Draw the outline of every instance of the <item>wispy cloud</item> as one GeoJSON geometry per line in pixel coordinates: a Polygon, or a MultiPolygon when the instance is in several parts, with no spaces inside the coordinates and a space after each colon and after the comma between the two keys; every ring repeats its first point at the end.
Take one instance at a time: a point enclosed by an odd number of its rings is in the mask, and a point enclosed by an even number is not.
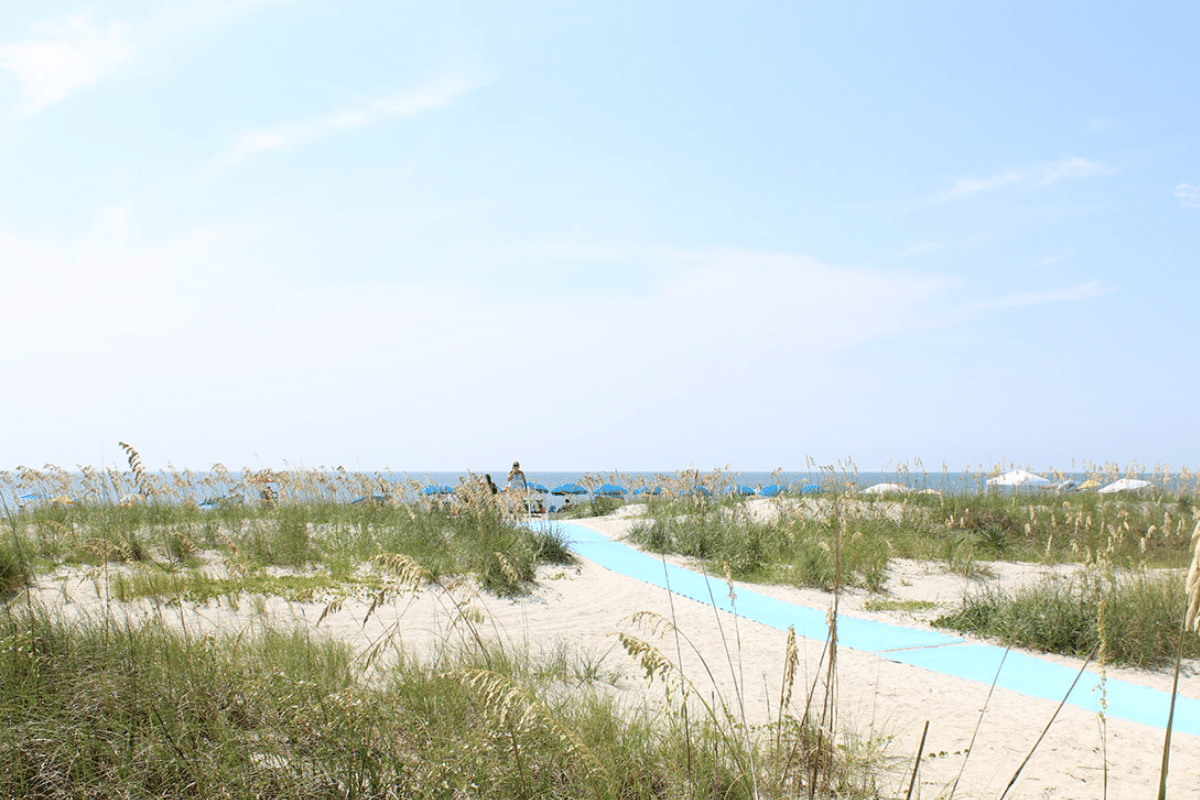
{"type": "Polygon", "coordinates": [[[30,117],[50,106],[115,74],[145,49],[156,46],[185,30],[209,24],[242,8],[259,4],[265,0],[208,0],[182,5],[165,6],[157,15],[138,21],[99,21],[89,11],[31,25],[31,36],[23,40],[0,45],[0,69],[13,77],[19,86],[19,99],[10,116],[15,119],[30,117]]]}
{"type": "Polygon", "coordinates": [[[901,257],[913,256],[944,251],[948,248],[948,244],[941,241],[927,241],[913,244],[903,250],[899,255],[901,257]]]}
{"type": "Polygon", "coordinates": [[[1174,193],[1180,200],[1182,207],[1187,208],[1200,208],[1200,186],[1182,183],[1175,187],[1174,193]]]}
{"type": "Polygon", "coordinates": [[[488,80],[475,75],[455,74],[441,77],[417,88],[394,93],[383,97],[366,99],[324,115],[301,120],[283,121],[267,127],[246,132],[212,161],[211,169],[220,171],[253,157],[272,151],[288,149],[332,134],[358,129],[387,118],[401,116],[416,116],[450,104],[461,96],[486,84],[488,80]]]}
{"type": "Polygon", "coordinates": [[[977,311],[1006,308],[1034,306],[1056,303],[1080,301],[1115,293],[1119,288],[1097,281],[1088,281],[1064,288],[1037,292],[1020,292],[990,300],[971,303],[963,307],[965,311],[977,311]]]}
{"type": "Polygon", "coordinates": [[[87,14],[79,14],[51,23],[45,23],[35,26],[36,37],[26,41],[0,46],[0,66],[15,77],[20,86],[20,99],[12,115],[17,118],[30,116],[77,91],[106,78],[131,58],[135,48],[135,35],[131,26],[123,23],[98,24],[87,14]]]}
{"type": "Polygon", "coordinates": [[[937,199],[941,201],[951,201],[1009,187],[1022,186],[1044,187],[1070,179],[1079,179],[1105,173],[1106,168],[1098,163],[1075,157],[1070,157],[1059,161],[1042,163],[1019,169],[1011,169],[985,178],[959,178],[951,188],[938,195],[937,199]]]}

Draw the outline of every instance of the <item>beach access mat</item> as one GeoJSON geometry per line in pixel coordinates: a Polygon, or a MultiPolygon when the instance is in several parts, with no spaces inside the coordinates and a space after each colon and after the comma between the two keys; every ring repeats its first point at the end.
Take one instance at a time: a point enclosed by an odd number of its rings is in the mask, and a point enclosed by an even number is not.
{"type": "MultiPolygon", "coordinates": [[[[1101,709],[1100,677],[1085,671],[1072,689],[1079,671],[1032,655],[989,645],[967,643],[962,637],[839,615],[838,620],[838,646],[869,653],[941,674],[961,678],[1043,699],[1059,701],[1071,690],[1066,702],[1094,713],[1101,709]]],[[[798,635],[823,642],[828,638],[827,611],[788,603],[739,586],[733,599],[724,578],[680,568],[583,526],[567,522],[532,521],[529,525],[556,528],[567,540],[570,551],[613,571],[782,631],[793,625],[798,635]]],[[[1164,729],[1172,694],[1110,678],[1105,681],[1106,715],[1164,729]]],[[[1200,701],[1177,695],[1172,729],[1200,737],[1200,701]]]]}

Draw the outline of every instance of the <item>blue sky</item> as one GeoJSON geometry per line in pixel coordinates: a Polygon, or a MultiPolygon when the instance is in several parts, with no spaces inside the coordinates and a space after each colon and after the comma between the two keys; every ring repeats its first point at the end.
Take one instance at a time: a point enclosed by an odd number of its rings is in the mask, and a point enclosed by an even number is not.
{"type": "Polygon", "coordinates": [[[1196,338],[1200,236],[1200,72],[1194,66],[1200,4],[813,2],[406,3],[395,0],[8,0],[0,24],[0,274],[4,279],[0,467],[120,463],[117,441],[133,442],[149,466],[337,466],[410,470],[495,469],[518,457],[531,470],[798,469],[850,459],[866,472],[897,463],[954,469],[1009,462],[1046,469],[1097,463],[1198,466],[1196,338]]]}

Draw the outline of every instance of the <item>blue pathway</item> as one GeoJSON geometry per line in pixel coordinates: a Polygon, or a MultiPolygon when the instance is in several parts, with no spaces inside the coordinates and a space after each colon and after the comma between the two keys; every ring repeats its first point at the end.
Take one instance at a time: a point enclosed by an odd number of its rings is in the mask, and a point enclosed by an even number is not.
{"type": "MultiPolygon", "coordinates": [[[[957,636],[847,617],[838,617],[838,646],[881,655],[893,661],[913,665],[930,671],[990,685],[1004,660],[996,686],[1030,696],[1060,702],[1078,671],[1022,653],[992,646],[969,643],[957,636]]],[[[571,551],[606,568],[722,610],[735,612],[724,580],[676,567],[578,524],[559,522],[534,524],[552,524],[567,537],[571,551]]],[[[827,640],[826,612],[788,603],[739,587],[736,593],[737,615],[782,631],[793,625],[798,635],[818,641],[827,640]]],[[[1107,682],[1107,716],[1165,728],[1171,694],[1109,678],[1107,682]]],[[[1066,702],[1093,713],[1099,712],[1099,676],[1085,671],[1066,702]]],[[[1178,695],[1176,700],[1174,730],[1200,737],[1200,701],[1178,695]]]]}

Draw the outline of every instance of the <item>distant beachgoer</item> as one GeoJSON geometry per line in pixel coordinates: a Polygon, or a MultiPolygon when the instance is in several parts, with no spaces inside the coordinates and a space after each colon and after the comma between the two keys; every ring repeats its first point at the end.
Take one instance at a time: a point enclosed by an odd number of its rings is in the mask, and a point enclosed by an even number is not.
{"type": "Polygon", "coordinates": [[[520,501],[524,503],[526,514],[532,514],[532,509],[528,492],[528,486],[524,472],[521,470],[519,461],[514,461],[507,478],[508,482],[508,489],[511,495],[515,495],[520,501]]]}
{"type": "Polygon", "coordinates": [[[510,488],[525,490],[527,489],[527,482],[524,472],[521,470],[519,461],[514,461],[511,469],[507,477],[510,488]]]}
{"type": "Polygon", "coordinates": [[[494,496],[499,493],[499,489],[493,481],[489,474],[485,474],[486,487],[490,495],[494,496]]]}

